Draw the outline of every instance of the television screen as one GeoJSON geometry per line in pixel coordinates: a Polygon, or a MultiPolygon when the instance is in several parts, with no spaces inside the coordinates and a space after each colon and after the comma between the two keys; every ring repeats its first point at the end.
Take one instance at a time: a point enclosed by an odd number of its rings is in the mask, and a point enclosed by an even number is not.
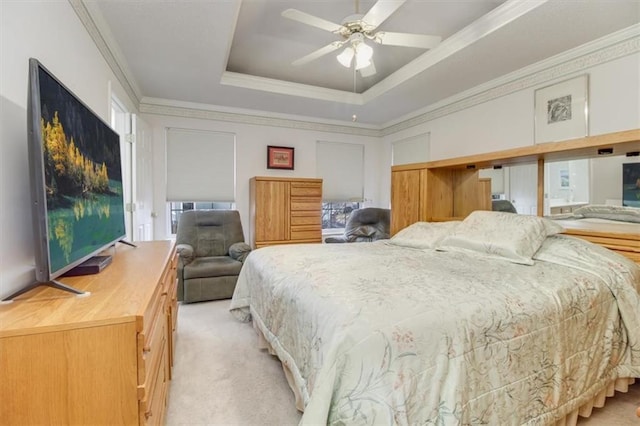
{"type": "Polygon", "coordinates": [[[36,245],[36,279],[41,282],[50,281],[118,241],[126,238],[123,196],[123,185],[119,135],[104,122],[36,60],[30,59],[30,86],[28,119],[30,163],[32,182],[33,216],[36,245]]]}
{"type": "Polygon", "coordinates": [[[623,166],[623,206],[634,207],[640,208],[640,163],[625,163],[623,166]]]}

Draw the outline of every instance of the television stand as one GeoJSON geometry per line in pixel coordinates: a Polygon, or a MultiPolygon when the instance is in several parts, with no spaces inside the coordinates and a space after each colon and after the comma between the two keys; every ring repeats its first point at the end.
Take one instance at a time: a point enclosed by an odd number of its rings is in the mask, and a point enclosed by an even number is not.
{"type": "Polygon", "coordinates": [[[137,246],[134,244],[125,240],[120,240],[117,242],[119,242],[126,245],[136,248],[137,246]]]}
{"type": "Polygon", "coordinates": [[[5,303],[9,303],[13,302],[13,299],[33,289],[43,285],[69,292],[74,293],[79,297],[85,297],[90,295],[90,292],[84,292],[67,285],[55,280],[52,280],[47,282],[37,282],[30,285],[18,291],[3,299],[0,302],[5,303]]]}

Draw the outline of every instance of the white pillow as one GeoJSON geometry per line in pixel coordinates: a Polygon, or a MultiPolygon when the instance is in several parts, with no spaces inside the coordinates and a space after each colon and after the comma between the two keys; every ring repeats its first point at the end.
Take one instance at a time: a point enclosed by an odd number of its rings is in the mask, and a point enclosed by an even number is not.
{"type": "Polygon", "coordinates": [[[391,244],[407,247],[421,249],[433,249],[437,244],[440,239],[451,233],[462,221],[449,221],[447,222],[417,222],[403,229],[393,236],[388,242],[391,244]]]}
{"type": "Polygon", "coordinates": [[[474,211],[458,226],[454,230],[453,234],[441,240],[436,249],[442,251],[451,251],[473,253],[493,258],[501,259],[520,264],[530,265],[534,264],[533,256],[543,243],[547,236],[554,235],[563,231],[563,227],[553,221],[536,216],[516,214],[504,212],[482,211],[474,211]]]}
{"type": "Polygon", "coordinates": [[[597,218],[629,222],[636,223],[640,223],[640,208],[629,207],[625,206],[599,205],[587,205],[574,210],[575,215],[580,215],[587,218],[597,218]]]}

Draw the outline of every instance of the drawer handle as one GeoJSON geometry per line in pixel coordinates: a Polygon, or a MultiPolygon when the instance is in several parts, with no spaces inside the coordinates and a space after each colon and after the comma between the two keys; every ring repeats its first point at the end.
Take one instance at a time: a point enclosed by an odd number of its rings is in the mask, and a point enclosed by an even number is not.
{"type": "Polygon", "coordinates": [[[150,353],[151,351],[151,347],[149,346],[144,346],[143,349],[143,353],[146,354],[150,353]]]}
{"type": "Polygon", "coordinates": [[[149,412],[145,412],[145,419],[147,419],[147,420],[151,417],[153,416],[152,410],[147,411],[149,412]]]}

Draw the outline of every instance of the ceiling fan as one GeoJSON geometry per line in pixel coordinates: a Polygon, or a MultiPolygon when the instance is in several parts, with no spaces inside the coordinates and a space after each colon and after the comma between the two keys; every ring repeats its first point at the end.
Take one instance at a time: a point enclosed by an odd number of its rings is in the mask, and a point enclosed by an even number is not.
{"type": "Polygon", "coordinates": [[[355,69],[360,71],[361,75],[365,77],[370,76],[376,73],[375,66],[372,59],[373,48],[364,41],[369,40],[382,45],[403,46],[430,49],[438,45],[442,38],[438,36],[381,31],[376,31],[379,26],[399,8],[404,4],[406,0],[378,0],[365,15],[361,15],[358,10],[358,0],[355,0],[355,14],[348,16],[342,20],[340,25],[295,9],[288,9],[282,12],[283,17],[328,31],[342,37],[341,41],[335,41],[293,62],[292,65],[303,65],[341,48],[347,45],[337,57],[338,61],[345,67],[350,68],[355,59],[355,69]]]}

